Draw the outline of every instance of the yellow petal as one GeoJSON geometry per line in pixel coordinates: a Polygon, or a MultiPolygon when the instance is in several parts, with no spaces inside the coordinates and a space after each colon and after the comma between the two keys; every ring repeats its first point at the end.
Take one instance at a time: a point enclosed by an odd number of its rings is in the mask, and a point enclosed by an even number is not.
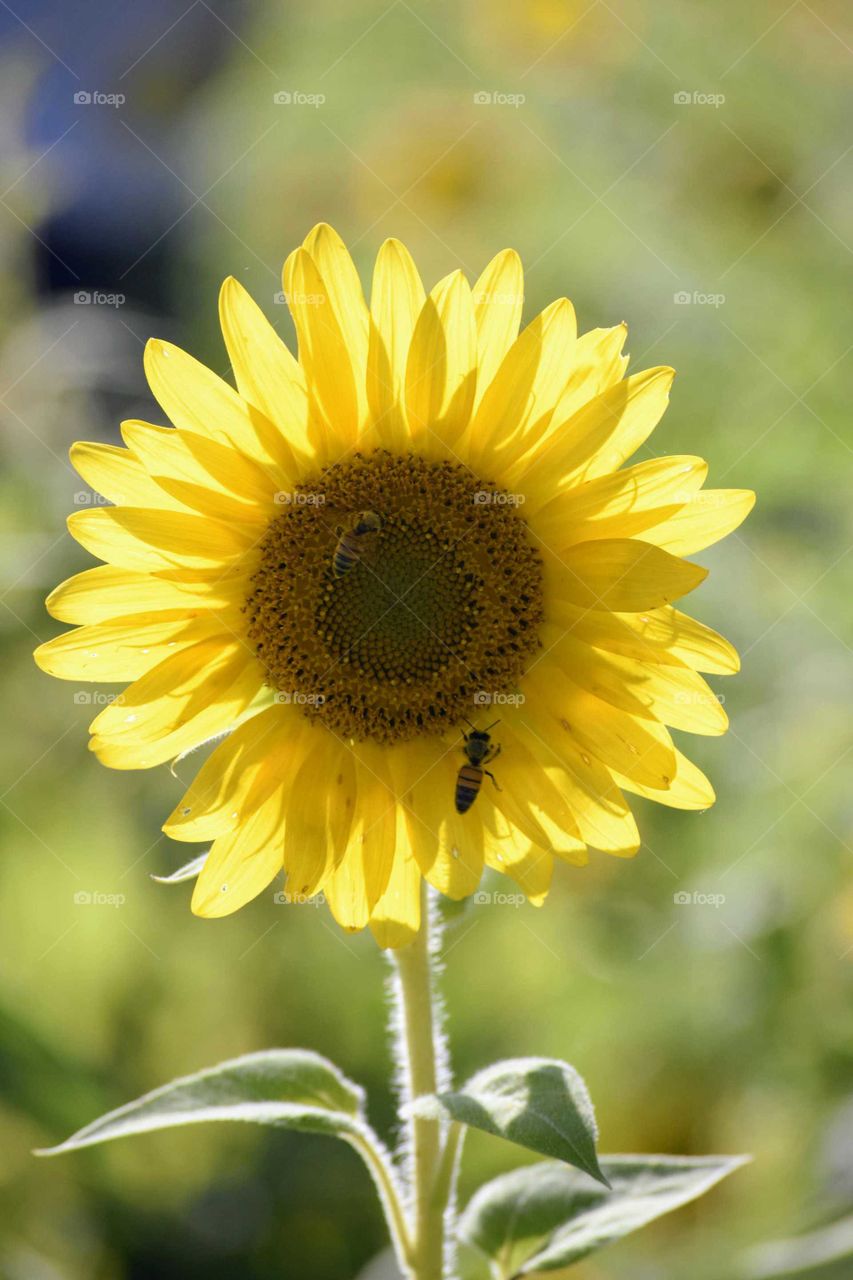
{"type": "Polygon", "coordinates": [[[564,422],[589,401],[623,378],[629,359],[621,354],[627,334],[627,326],[623,323],[611,328],[597,328],[578,336],[575,347],[571,370],[564,390],[556,407],[552,421],[554,428],[564,422]]]}
{"type": "Polygon", "coordinates": [[[586,645],[570,635],[545,627],[543,631],[543,643],[554,646],[555,654],[576,683],[605,701],[642,718],[657,719],[670,726],[699,734],[719,735],[726,731],[728,720],[720,702],[700,675],[685,666],[647,663],[586,645]]]}
{"type": "Polygon", "coordinates": [[[467,442],[470,455],[470,465],[476,469],[480,467],[510,469],[514,461],[526,454],[532,442],[538,439],[546,428],[565,385],[571,363],[576,334],[575,314],[570,302],[564,298],[553,302],[524,329],[507,353],[490,385],[484,394],[472,421],[467,442]]]}
{"type": "Polygon", "coordinates": [[[144,361],[146,373],[151,391],[175,428],[200,434],[231,445],[268,468],[278,479],[278,487],[285,490],[292,481],[292,455],[281,434],[264,415],[247,402],[223,380],[180,348],[161,340],[152,339],[146,344],[144,361]]]}
{"type": "Polygon", "coordinates": [[[613,385],[590,401],[561,424],[557,424],[541,448],[509,470],[505,486],[522,488],[533,508],[543,504],[561,488],[617,470],[651,434],[666,409],[674,371],[662,366],[635,374],[613,385]]]}
{"type": "Polygon", "coordinates": [[[368,767],[359,770],[358,810],[344,855],[325,882],[324,891],[334,918],[344,929],[357,930],[363,928],[369,921],[373,910],[387,887],[395,854],[398,803],[393,790],[383,779],[385,769],[381,748],[363,742],[359,747],[360,762],[368,767]]]}
{"type": "Polygon", "coordinates": [[[290,714],[287,707],[277,704],[249,717],[241,724],[212,752],[163,826],[163,831],[175,840],[192,841],[211,840],[234,829],[275,790],[280,787],[282,778],[292,776],[301,762],[307,724],[299,714],[290,714]]]}
{"type": "MultiPolygon", "coordinates": [[[[455,812],[452,788],[449,794],[446,789],[441,803],[448,809],[440,826],[441,837],[437,856],[431,864],[429,870],[425,870],[425,859],[420,865],[425,878],[442,894],[456,900],[466,897],[477,888],[482,875],[484,855],[483,825],[480,811],[470,811],[462,816],[455,812]]],[[[424,852],[424,846],[431,851],[431,831],[435,829],[437,814],[433,808],[430,825],[419,820],[417,827],[418,836],[414,838],[415,856],[424,852]]],[[[455,784],[455,771],[451,780],[455,784]]]]}
{"type": "Polygon", "coordinates": [[[323,888],[327,877],[347,847],[352,823],[356,815],[357,779],[353,752],[323,727],[312,726],[302,763],[295,774],[289,809],[285,845],[286,890],[295,898],[309,897],[323,888]]]}
{"type": "Polygon", "coordinates": [[[693,496],[687,504],[671,515],[664,522],[649,530],[643,537],[675,555],[686,555],[704,549],[726,536],[740,525],[755,505],[755,493],[747,490],[703,490],[693,496]]]}
{"type": "Polygon", "coordinates": [[[310,434],[308,399],[304,374],[297,361],[249,294],[236,279],[230,277],[223,282],[219,302],[221,327],[239,393],[273,424],[292,447],[309,456],[313,452],[310,434]]]}
{"type": "Polygon", "coordinates": [[[650,787],[667,789],[675,773],[675,757],[673,745],[666,730],[651,720],[640,720],[591,694],[570,680],[571,668],[565,671],[546,659],[525,676],[525,689],[529,690],[525,709],[540,722],[550,723],[550,742],[558,756],[567,740],[572,752],[587,751],[606,766],[650,787]]]}
{"type": "MultiPolygon", "coordinates": [[[[147,506],[172,510],[184,510],[182,503],[162,490],[150,477],[141,463],[127,449],[98,443],[78,442],[71,446],[69,454],[72,464],[88,485],[110,502],[129,505],[147,506]]],[[[82,505],[88,495],[82,494],[77,496],[82,505]]]]}
{"type": "MultiPolygon", "coordinates": [[[[527,745],[529,730],[523,725],[523,711],[508,715],[501,722],[500,735],[513,769],[502,792],[493,797],[497,807],[505,811],[505,799],[511,792],[520,803],[524,804],[535,819],[538,829],[546,835],[545,845],[564,858],[586,862],[586,846],[581,837],[577,821],[566,796],[559,788],[527,745]]],[[[533,843],[542,843],[541,837],[533,843]]]]}
{"type": "Polygon", "coordinates": [[[179,482],[230,497],[232,504],[229,509],[240,519],[268,519],[275,507],[276,482],[263,467],[232,447],[193,432],[160,427],[130,419],[121,424],[122,436],[133,453],[143,464],[150,475],[170,493],[176,490],[168,487],[168,482],[179,482]],[[242,505],[242,509],[233,504],[236,498],[242,505]]]}
{"type": "Polygon", "coordinates": [[[257,538],[257,528],[242,529],[214,519],[192,514],[139,508],[120,507],[77,512],[68,518],[68,528],[74,538],[96,557],[124,569],[163,570],[224,565],[245,553],[257,538]]]}
{"type": "Polygon", "coordinates": [[[371,412],[376,420],[381,442],[389,449],[404,449],[408,444],[408,431],[403,408],[406,365],[414,326],[425,302],[425,292],[413,260],[407,249],[396,239],[388,239],[380,248],[375,265],[371,297],[371,320],[367,372],[367,393],[371,412]]]}
{"type": "Polygon", "coordinates": [[[406,848],[407,838],[403,810],[398,808],[396,851],[387,887],[374,908],[370,920],[371,931],[380,947],[395,949],[410,944],[419,932],[421,921],[421,875],[415,860],[406,848]]]}
{"type": "Polygon", "coordinates": [[[283,277],[284,289],[297,332],[300,363],[304,369],[313,413],[325,428],[321,448],[331,457],[355,445],[360,427],[359,410],[352,362],[330,296],[330,287],[321,275],[313,258],[303,247],[293,252],[285,263],[283,277]]]}
{"type": "Polygon", "coordinates": [[[643,541],[632,539],[602,539],[577,544],[555,557],[547,556],[548,576],[554,597],[582,608],[623,612],[635,612],[665,605],[694,589],[707,575],[707,570],[690,562],[679,559],[643,541]]]}
{"type": "MultiPolygon", "coordinates": [[[[656,509],[667,506],[669,515],[676,513],[682,504],[689,503],[703,483],[708,470],[707,463],[699,457],[679,456],[649,460],[571,488],[550,501],[531,522],[536,535],[547,545],[558,551],[575,543],[597,538],[617,538],[631,536],[659,523],[667,515],[656,509]]],[[[525,515],[528,519],[532,512],[525,509],[525,515]]],[[[646,539],[657,542],[657,538],[646,539]]]]}
{"type": "Polygon", "coordinates": [[[47,598],[46,607],[53,617],[68,623],[95,623],[132,613],[151,611],[204,608],[227,611],[231,605],[243,603],[248,583],[242,576],[223,576],[218,572],[210,579],[177,581],[151,574],[115,568],[110,565],[100,565],[73,576],[57,587],[47,598]]]}
{"type": "Polygon", "coordinates": [[[487,801],[533,843],[545,847],[550,847],[556,838],[564,849],[584,849],[576,822],[566,801],[526,745],[524,737],[515,730],[516,722],[523,721],[524,709],[515,713],[507,707],[496,735],[496,743],[501,747],[506,765],[506,773],[499,758],[491,767],[501,787],[500,792],[491,786],[486,787],[487,801]],[[555,833],[555,827],[559,827],[559,837],[555,833]]]}
{"type": "Polygon", "coordinates": [[[552,822],[548,815],[543,813],[539,815],[540,822],[548,836],[548,848],[553,855],[569,865],[576,867],[586,866],[589,862],[589,853],[585,842],[580,839],[567,839],[564,831],[560,824],[552,822]]]}
{"type": "Polygon", "coordinates": [[[313,259],[324,282],[330,305],[334,312],[352,366],[360,423],[365,420],[367,411],[366,390],[366,373],[368,349],[369,315],[357,270],[340,236],[325,222],[314,227],[304,241],[304,247],[313,259]]]}
{"type": "Polygon", "coordinates": [[[109,621],[77,628],[39,646],[34,653],[35,660],[41,669],[56,677],[104,682],[135,680],[178,649],[218,635],[225,640],[230,639],[234,627],[241,625],[239,612],[235,607],[230,618],[206,610],[193,614],[183,611],[176,611],[117,617],[109,621]]]}
{"type": "Polygon", "coordinates": [[[571,742],[564,742],[559,754],[554,748],[550,723],[534,715],[528,715],[520,734],[560,790],[565,794],[583,840],[592,847],[620,856],[632,856],[639,849],[640,839],[633,816],[609,770],[585,752],[573,749],[571,742]]]}
{"type": "Polygon", "coordinates": [[[697,810],[704,811],[714,803],[716,797],[713,787],[702,771],[681,753],[676,750],[676,773],[670,788],[665,791],[652,790],[628,779],[621,779],[615,775],[622,786],[628,791],[666,806],[686,810],[697,810]]]}
{"type": "Polygon", "coordinates": [[[477,397],[478,401],[495,376],[508,351],[517,338],[523,306],[524,285],[522,264],[518,254],[511,248],[497,254],[484,270],[474,286],[472,293],[477,334],[479,364],[477,397]]]}
{"type": "Polygon", "coordinates": [[[551,852],[522,837],[509,823],[497,823],[495,831],[487,831],[484,843],[486,865],[492,869],[508,876],[517,883],[532,905],[539,906],[543,904],[549,890],[553,871],[553,856],[551,852]]]}
{"type": "Polygon", "coordinates": [[[129,686],[122,695],[100,713],[91,724],[91,749],[111,768],[148,768],[173,758],[232,727],[262,687],[262,672],[254,659],[241,644],[224,644],[219,640],[207,640],[175,653],[129,686]]]}
{"type": "Polygon", "coordinates": [[[482,822],[476,807],[464,815],[457,815],[454,804],[456,775],[464,758],[460,752],[450,751],[438,740],[416,740],[409,744],[404,760],[405,774],[397,780],[397,793],[403,796],[412,850],[423,875],[438,891],[456,900],[473,892],[480,880],[483,865],[482,822]]]}
{"type": "Polygon", "coordinates": [[[611,652],[653,663],[685,664],[695,670],[720,674],[735,674],[740,668],[739,656],[733,646],[722,636],[694,619],[670,606],[640,614],[607,614],[600,611],[589,611],[567,604],[552,607],[551,614],[555,622],[565,626],[577,639],[611,652]]]}
{"type": "Polygon", "coordinates": [[[282,867],[286,788],[280,787],[236,830],[219,837],[214,843],[196,882],[191,903],[194,914],[207,918],[227,916],[237,910],[266,889],[282,867]]]}
{"type": "Polygon", "coordinates": [[[406,367],[405,386],[407,416],[412,436],[430,453],[435,440],[452,446],[468,424],[476,388],[477,368],[477,342],[470,288],[463,274],[457,270],[436,285],[425,302],[414,328],[406,367]]]}
{"type": "Polygon", "coordinates": [[[641,840],[633,814],[625,803],[615,779],[598,765],[581,762],[576,769],[562,776],[561,785],[565,785],[584,840],[589,846],[618,857],[632,857],[639,851],[641,840]]]}

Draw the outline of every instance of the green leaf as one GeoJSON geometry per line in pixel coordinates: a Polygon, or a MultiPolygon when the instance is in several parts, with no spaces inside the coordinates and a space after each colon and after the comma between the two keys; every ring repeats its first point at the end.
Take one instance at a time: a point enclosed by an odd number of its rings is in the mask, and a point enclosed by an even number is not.
{"type": "Polygon", "coordinates": [[[241,1121],[350,1137],[368,1132],[362,1121],[363,1090],[345,1078],[331,1062],[312,1052],[301,1050],[271,1050],[252,1053],[175,1080],[97,1119],[57,1146],[36,1152],[41,1155],[54,1155],[126,1136],[208,1121],[241,1121]]]}
{"type": "Polygon", "coordinates": [[[538,1153],[566,1161],[606,1184],[596,1153],[597,1131],[592,1103],[584,1081],[572,1066],[560,1061],[542,1058],[522,1058],[496,1063],[479,1072],[459,1090],[417,1100],[411,1107],[413,1114],[438,1116],[443,1113],[464,1124],[504,1138],[538,1153]]]}
{"type": "Polygon", "coordinates": [[[745,1261],[745,1271],[750,1280],[773,1280],[816,1273],[826,1274],[828,1280],[830,1274],[849,1275],[849,1264],[853,1256],[853,1216],[848,1216],[808,1234],[756,1246],[747,1253],[745,1261]]]}
{"type": "Polygon", "coordinates": [[[554,1161],[517,1169],[492,1181],[476,1192],[459,1221],[460,1238],[490,1258],[501,1280],[559,1270],[699,1196],[747,1161],[749,1157],[674,1157],[668,1156],[611,1156],[602,1160],[602,1170],[611,1185],[606,1190],[583,1174],[554,1161]]]}

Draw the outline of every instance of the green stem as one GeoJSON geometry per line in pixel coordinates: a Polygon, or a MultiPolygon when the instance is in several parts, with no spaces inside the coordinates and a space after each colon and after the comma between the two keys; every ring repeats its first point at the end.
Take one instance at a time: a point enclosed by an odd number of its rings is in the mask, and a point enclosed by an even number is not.
{"type": "MultiPolygon", "coordinates": [[[[425,892],[422,899],[422,923],[418,936],[412,944],[395,952],[394,959],[399,979],[399,991],[405,1061],[405,1081],[408,1100],[413,1101],[424,1095],[436,1094],[439,1083],[440,1036],[432,974],[429,907],[425,892]]],[[[439,1119],[409,1118],[414,1225],[411,1280],[442,1280],[444,1273],[444,1228],[450,1185],[439,1177],[442,1165],[442,1133],[439,1119]]]]}

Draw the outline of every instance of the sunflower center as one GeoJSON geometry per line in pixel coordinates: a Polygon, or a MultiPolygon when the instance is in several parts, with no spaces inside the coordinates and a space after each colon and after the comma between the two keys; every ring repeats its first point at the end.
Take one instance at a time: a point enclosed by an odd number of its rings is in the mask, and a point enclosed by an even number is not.
{"type": "Polygon", "coordinates": [[[270,683],[281,699],[299,704],[307,716],[319,718],[341,737],[389,742],[442,731],[513,690],[538,645],[537,631],[542,618],[542,566],[513,496],[478,478],[462,465],[378,452],[327,467],[290,494],[265,534],[246,607],[250,636],[270,683]]]}

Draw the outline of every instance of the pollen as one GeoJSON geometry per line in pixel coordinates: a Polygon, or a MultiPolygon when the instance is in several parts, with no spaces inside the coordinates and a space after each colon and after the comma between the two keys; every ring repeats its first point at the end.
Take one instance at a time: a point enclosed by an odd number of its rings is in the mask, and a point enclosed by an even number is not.
{"type": "Polygon", "coordinates": [[[516,686],[539,646],[538,630],[543,618],[542,563],[512,496],[458,464],[378,451],[333,464],[299,486],[266,530],[246,606],[250,636],[271,687],[343,738],[387,743],[440,732],[471,715],[477,692],[507,693],[516,686]],[[332,571],[336,548],[365,510],[378,513],[381,527],[348,540],[356,562],[340,577],[332,571]]]}

